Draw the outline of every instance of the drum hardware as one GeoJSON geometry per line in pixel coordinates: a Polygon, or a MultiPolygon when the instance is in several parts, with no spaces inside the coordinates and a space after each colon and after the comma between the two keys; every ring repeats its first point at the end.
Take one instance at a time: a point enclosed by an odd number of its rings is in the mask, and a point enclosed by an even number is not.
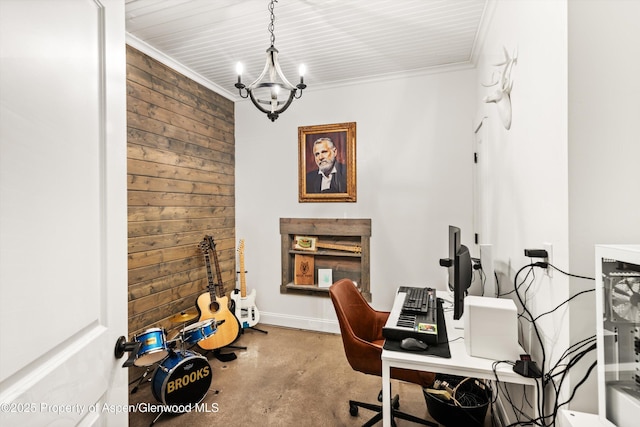
{"type": "MultiPolygon", "coordinates": [[[[143,375],[140,377],[138,382],[131,391],[130,394],[132,394],[136,393],[139,387],[145,379],[150,372],[154,369],[150,366],[148,366],[145,371],[143,375]]],[[[150,382],[153,378],[149,378],[146,382],[150,382]]]]}
{"type": "Polygon", "coordinates": [[[178,336],[177,336],[172,339],[167,341],[167,346],[169,350],[174,350],[178,346],[178,342],[183,340],[178,336]]]}
{"type": "Polygon", "coordinates": [[[138,353],[142,344],[143,343],[135,341],[131,342],[127,342],[125,336],[120,336],[117,340],[114,351],[114,355],[116,359],[122,358],[125,352],[129,352],[129,358],[123,363],[122,367],[128,367],[133,366],[138,353]]]}

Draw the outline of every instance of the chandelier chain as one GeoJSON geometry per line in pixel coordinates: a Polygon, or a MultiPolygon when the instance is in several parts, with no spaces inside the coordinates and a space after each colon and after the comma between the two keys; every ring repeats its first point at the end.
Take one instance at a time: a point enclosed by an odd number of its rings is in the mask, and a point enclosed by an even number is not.
{"type": "Polygon", "coordinates": [[[304,82],[304,73],[302,65],[300,69],[300,82],[294,86],[286,79],[282,72],[278,63],[278,52],[275,48],[275,36],[274,32],[275,24],[275,18],[274,7],[278,0],[270,0],[268,8],[270,15],[270,22],[268,29],[270,36],[271,46],[266,52],[267,55],[265,67],[262,73],[254,82],[247,86],[242,81],[242,69],[241,64],[238,64],[238,79],[235,85],[239,92],[240,98],[250,98],[255,107],[262,112],[267,114],[267,116],[273,123],[279,116],[279,115],[288,109],[294,99],[299,99],[302,95],[302,91],[308,87],[304,82]],[[283,92],[285,96],[281,96],[283,92]]]}
{"type": "Polygon", "coordinates": [[[271,0],[271,1],[268,8],[270,12],[270,18],[271,20],[268,29],[271,35],[270,37],[271,45],[272,46],[276,45],[275,44],[274,25],[275,18],[274,9],[274,3],[278,1],[276,0],[271,0]]]}

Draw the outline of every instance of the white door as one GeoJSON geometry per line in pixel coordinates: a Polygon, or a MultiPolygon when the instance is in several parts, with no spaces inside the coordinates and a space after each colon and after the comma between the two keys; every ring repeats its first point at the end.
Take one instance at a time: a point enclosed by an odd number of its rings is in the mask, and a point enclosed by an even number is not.
{"type": "Polygon", "coordinates": [[[473,191],[473,225],[475,236],[475,244],[474,249],[479,255],[479,244],[488,243],[488,229],[486,226],[487,213],[487,204],[486,185],[482,185],[486,182],[488,169],[487,164],[489,158],[489,154],[487,136],[488,131],[485,115],[476,121],[474,128],[474,144],[473,191]]]}
{"type": "Polygon", "coordinates": [[[113,355],[117,336],[127,335],[126,109],[124,0],[0,0],[0,426],[126,425],[127,372],[113,355]]]}

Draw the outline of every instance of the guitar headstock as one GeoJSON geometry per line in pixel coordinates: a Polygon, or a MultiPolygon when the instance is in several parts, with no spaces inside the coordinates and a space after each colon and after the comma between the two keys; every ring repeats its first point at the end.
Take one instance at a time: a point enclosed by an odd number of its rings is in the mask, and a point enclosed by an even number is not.
{"type": "Polygon", "coordinates": [[[245,244],[244,239],[240,239],[238,247],[238,250],[237,250],[240,255],[243,255],[244,249],[245,244]]]}
{"type": "Polygon", "coordinates": [[[216,245],[212,236],[206,235],[205,235],[203,239],[200,243],[199,246],[202,251],[205,255],[208,255],[210,250],[211,251],[215,250],[216,245]]]}
{"type": "Polygon", "coordinates": [[[216,244],[214,241],[213,237],[209,235],[206,235],[205,238],[206,239],[208,240],[209,244],[211,250],[215,250],[216,246],[216,244]]]}
{"type": "Polygon", "coordinates": [[[203,252],[206,256],[211,248],[211,246],[209,240],[208,241],[207,236],[205,236],[205,238],[200,242],[199,247],[202,252],[203,252]]]}

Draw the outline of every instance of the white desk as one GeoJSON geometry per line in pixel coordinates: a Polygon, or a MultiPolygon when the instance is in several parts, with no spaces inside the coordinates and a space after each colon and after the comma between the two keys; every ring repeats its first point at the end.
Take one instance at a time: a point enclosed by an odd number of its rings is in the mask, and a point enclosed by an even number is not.
{"type": "MultiPolygon", "coordinates": [[[[494,360],[468,356],[464,341],[464,330],[452,327],[454,323],[452,310],[444,312],[451,355],[450,359],[433,356],[428,356],[412,353],[387,350],[383,349],[381,357],[382,361],[383,420],[383,427],[389,427],[391,423],[391,413],[390,402],[391,392],[390,371],[392,367],[469,377],[484,379],[495,380],[495,375],[492,367],[494,360]]],[[[498,364],[496,371],[501,382],[520,384],[533,386],[534,394],[534,402],[537,402],[537,388],[535,379],[523,377],[513,371],[511,365],[503,364],[498,364]]],[[[405,294],[399,292],[395,298],[393,310],[397,310],[401,307],[405,294]]],[[[395,316],[390,315],[389,322],[395,316]]]]}

